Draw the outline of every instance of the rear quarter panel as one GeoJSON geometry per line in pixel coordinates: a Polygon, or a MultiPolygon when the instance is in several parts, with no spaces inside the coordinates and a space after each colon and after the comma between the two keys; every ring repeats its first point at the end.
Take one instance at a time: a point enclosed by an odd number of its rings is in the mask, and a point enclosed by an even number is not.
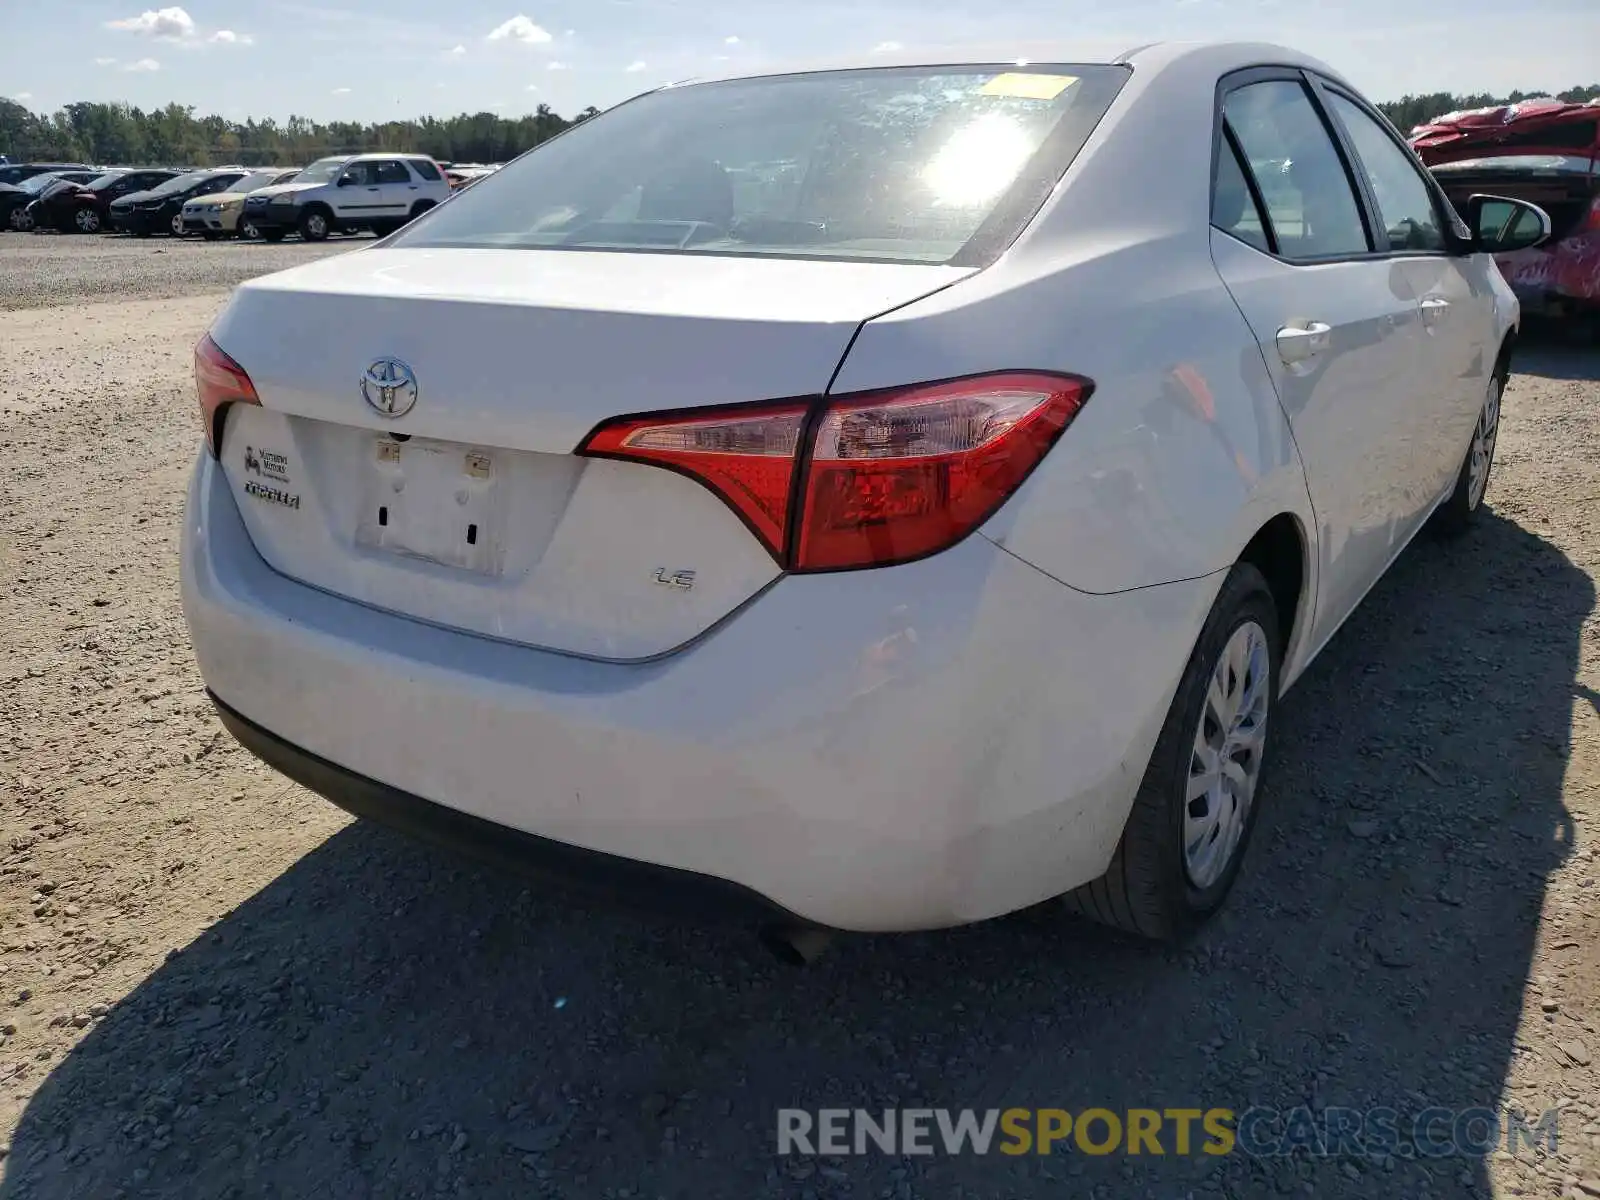
{"type": "Polygon", "coordinates": [[[1021,280],[984,275],[865,326],[834,387],[846,391],[1009,368],[1060,370],[1093,379],[1095,393],[1041,465],[981,531],[1002,547],[1080,591],[1107,593],[1197,577],[1228,567],[1263,523],[1283,511],[1315,529],[1296,448],[1255,339],[1214,271],[1202,227],[1193,234],[1146,240],[1133,236],[1086,246],[1081,257],[1021,280]]]}

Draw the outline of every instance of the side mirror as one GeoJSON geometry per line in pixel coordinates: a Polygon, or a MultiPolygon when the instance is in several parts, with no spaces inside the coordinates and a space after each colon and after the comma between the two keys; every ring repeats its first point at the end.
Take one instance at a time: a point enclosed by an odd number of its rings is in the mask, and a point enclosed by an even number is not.
{"type": "Polygon", "coordinates": [[[342,187],[352,186],[355,182],[352,176],[346,174],[339,177],[335,186],[342,187]]]}
{"type": "Polygon", "coordinates": [[[1474,248],[1483,252],[1495,254],[1527,249],[1545,243],[1552,235],[1551,218],[1543,209],[1526,201],[1490,195],[1474,194],[1468,200],[1465,216],[1474,238],[1474,248]]]}

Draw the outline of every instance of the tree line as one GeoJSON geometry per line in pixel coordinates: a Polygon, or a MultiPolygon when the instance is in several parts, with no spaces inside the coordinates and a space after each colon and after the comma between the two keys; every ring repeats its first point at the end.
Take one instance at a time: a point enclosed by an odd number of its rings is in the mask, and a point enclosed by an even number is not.
{"type": "Polygon", "coordinates": [[[503,162],[598,112],[592,106],[568,120],[541,103],[532,114],[506,118],[489,112],[376,123],[342,122],[319,123],[296,115],[281,123],[272,119],[235,121],[216,115],[197,116],[194,107],[172,103],[149,112],[127,104],[76,102],[48,115],[36,113],[13,101],[0,98],[0,151],[15,161],[84,161],[99,164],[182,164],[303,165],[323,156],[383,150],[426,153],[444,162],[503,162]]]}
{"type": "MultiPolygon", "coordinates": [[[[104,164],[240,164],[254,166],[305,164],[327,155],[381,150],[426,153],[442,161],[504,162],[598,112],[591,106],[569,120],[542,104],[531,114],[510,118],[488,112],[375,123],[343,122],[320,123],[294,115],[282,124],[272,119],[233,121],[217,115],[197,116],[194,107],[172,103],[149,112],[128,104],[76,102],[50,114],[35,113],[17,102],[0,98],[0,151],[15,161],[40,160],[85,161],[104,164]]],[[[1449,111],[1511,103],[1547,94],[1515,91],[1504,97],[1442,93],[1411,95],[1379,106],[1403,133],[1449,111]]],[[[1556,93],[1559,99],[1580,102],[1600,98],[1600,83],[1556,93]]]]}
{"type": "MultiPolygon", "coordinates": [[[[1502,97],[1484,93],[1463,96],[1440,92],[1421,95],[1406,95],[1399,100],[1377,105],[1401,132],[1409,134],[1412,129],[1447,113],[1466,109],[1485,108],[1518,103],[1526,100],[1552,96],[1547,92],[1525,92],[1519,90],[1502,97]]],[[[1600,98],[1600,83],[1570,88],[1554,94],[1554,98],[1571,103],[1583,103],[1600,98]]]]}

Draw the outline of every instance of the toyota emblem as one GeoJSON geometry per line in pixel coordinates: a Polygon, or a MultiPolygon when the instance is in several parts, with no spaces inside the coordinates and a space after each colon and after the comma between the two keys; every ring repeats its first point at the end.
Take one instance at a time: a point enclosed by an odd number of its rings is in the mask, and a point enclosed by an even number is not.
{"type": "Polygon", "coordinates": [[[385,417],[397,418],[411,410],[418,397],[418,386],[412,369],[404,362],[394,358],[380,358],[372,363],[363,373],[360,386],[363,397],[369,406],[385,417]]]}

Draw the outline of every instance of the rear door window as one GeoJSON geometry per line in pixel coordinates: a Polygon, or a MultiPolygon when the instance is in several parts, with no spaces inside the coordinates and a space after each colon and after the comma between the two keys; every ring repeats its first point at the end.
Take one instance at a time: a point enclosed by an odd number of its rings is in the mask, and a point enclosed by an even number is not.
{"type": "Polygon", "coordinates": [[[420,159],[408,160],[411,167],[422,179],[432,182],[439,181],[441,177],[440,172],[432,161],[420,159]]]}
{"type": "Polygon", "coordinates": [[[1215,227],[1264,252],[1269,252],[1272,248],[1260,210],[1256,203],[1233,143],[1225,137],[1221,146],[1212,205],[1212,223],[1215,227]]]}
{"type": "Polygon", "coordinates": [[[1224,100],[1224,117],[1247,160],[1247,166],[1260,191],[1281,257],[1303,260],[1367,253],[1370,249],[1356,192],[1329,132],[1304,85],[1294,80],[1270,80],[1239,87],[1224,100]]]}
{"type": "Polygon", "coordinates": [[[387,184],[410,184],[412,179],[405,165],[401,162],[394,160],[383,160],[370,165],[374,168],[375,182],[380,185],[387,184]]]}

